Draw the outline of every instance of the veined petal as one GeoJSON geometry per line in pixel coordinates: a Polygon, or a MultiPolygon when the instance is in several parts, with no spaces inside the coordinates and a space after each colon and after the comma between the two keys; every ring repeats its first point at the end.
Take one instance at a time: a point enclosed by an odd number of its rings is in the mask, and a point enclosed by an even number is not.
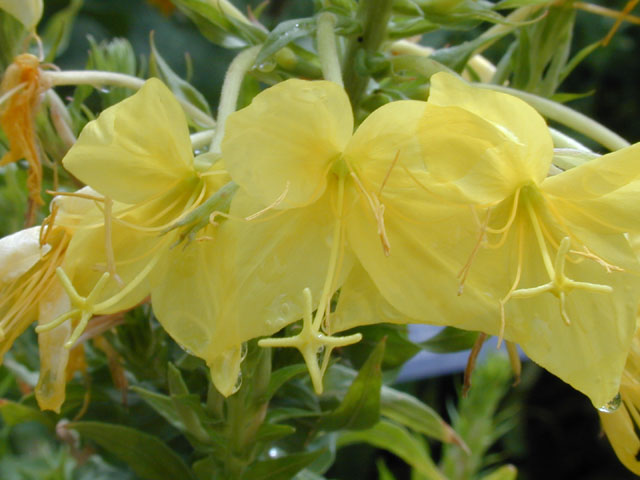
{"type": "Polygon", "coordinates": [[[31,228],[19,231],[0,239],[0,285],[13,281],[25,273],[39,261],[51,248],[49,245],[40,246],[39,240],[40,232],[40,226],[31,227],[31,228]]]}
{"type": "MultiPolygon", "coordinates": [[[[58,413],[65,398],[66,380],[66,369],[70,354],[70,350],[64,346],[72,331],[72,325],[67,321],[49,331],[38,333],[38,342],[40,357],[40,375],[35,390],[35,394],[39,407],[43,410],[52,410],[58,413]]],[[[60,283],[56,281],[41,301],[39,305],[39,314],[38,321],[39,325],[44,325],[54,320],[58,316],[67,312],[71,309],[70,301],[60,283]]]]}
{"type": "Polygon", "coordinates": [[[427,188],[446,201],[487,205],[499,202],[511,195],[522,185],[538,182],[546,175],[551,161],[551,149],[544,165],[544,173],[533,168],[540,159],[533,160],[528,146],[517,142],[507,131],[477,113],[470,111],[458,106],[441,106],[429,104],[419,125],[418,133],[422,148],[423,161],[428,172],[427,188]]]}
{"type": "Polygon", "coordinates": [[[349,100],[343,89],[334,83],[325,81],[307,81],[291,79],[269,88],[257,95],[249,106],[230,115],[227,121],[222,146],[222,152],[225,164],[233,180],[264,205],[268,205],[285,195],[277,208],[293,208],[311,203],[322,195],[326,187],[328,170],[331,164],[342,152],[352,134],[353,118],[349,100]]]}
{"type": "Polygon", "coordinates": [[[402,165],[412,167],[417,164],[424,169],[421,154],[421,145],[416,137],[416,133],[427,106],[426,102],[409,100],[388,103],[370,114],[358,128],[349,142],[344,153],[344,159],[358,172],[362,171],[362,176],[372,183],[380,186],[389,173],[387,180],[391,182],[405,178],[399,168],[395,171],[394,161],[398,155],[398,160],[402,165]]]}
{"type": "Polygon", "coordinates": [[[545,179],[541,187],[548,196],[562,216],[572,223],[602,232],[640,232],[640,212],[637,201],[640,196],[640,142],[631,146],[590,161],[560,174],[545,179]]]}
{"type": "Polygon", "coordinates": [[[370,277],[362,266],[356,262],[341,288],[339,300],[335,312],[331,314],[329,323],[330,333],[334,333],[350,329],[357,326],[368,325],[379,323],[392,323],[401,324],[416,323],[416,320],[411,319],[404,315],[387,302],[377,289],[370,277]]]}
{"type": "Polygon", "coordinates": [[[195,175],[188,128],[184,113],[174,96],[162,82],[156,79],[149,79],[137,93],[102,112],[98,118],[85,126],[76,143],[69,151],[63,160],[64,167],[82,181],[104,195],[114,200],[126,203],[137,203],[170,190],[180,181],[195,175]]]}
{"type": "Polygon", "coordinates": [[[446,107],[459,107],[491,123],[503,133],[516,146],[517,156],[511,157],[511,165],[505,165],[538,183],[547,176],[553,155],[553,143],[545,121],[536,110],[523,101],[511,95],[475,87],[445,72],[441,72],[431,76],[431,86],[428,104],[446,107]]]}
{"type": "MultiPolygon", "coordinates": [[[[565,312],[571,323],[567,325],[560,313],[561,303],[557,296],[548,291],[529,298],[512,298],[506,305],[506,321],[505,338],[519,344],[532,360],[588,396],[596,407],[601,407],[613,399],[618,392],[622,373],[636,323],[637,301],[640,291],[640,279],[636,274],[617,271],[607,272],[604,266],[594,261],[570,253],[565,265],[567,277],[584,282],[612,287],[613,292],[599,292],[581,288],[569,289],[565,292],[565,312]]],[[[532,288],[550,280],[540,260],[539,248],[531,233],[525,231],[525,241],[523,255],[525,263],[519,288],[532,288]]],[[[600,242],[616,253],[618,260],[625,259],[624,267],[631,266],[637,271],[637,261],[623,235],[612,235],[600,242]]],[[[604,254],[596,249],[595,254],[604,254]]]]}
{"type": "MultiPolygon", "coordinates": [[[[499,325],[499,316],[496,299],[483,289],[467,284],[462,295],[458,295],[460,281],[457,275],[473,251],[478,236],[470,209],[460,206],[449,206],[423,200],[402,202],[399,198],[385,203],[385,224],[390,246],[390,255],[386,257],[380,243],[376,223],[363,198],[348,218],[348,240],[357,257],[385,299],[394,307],[408,317],[424,323],[455,326],[459,328],[497,333],[499,325]]],[[[500,270],[493,269],[495,278],[500,276],[500,270]]]]}

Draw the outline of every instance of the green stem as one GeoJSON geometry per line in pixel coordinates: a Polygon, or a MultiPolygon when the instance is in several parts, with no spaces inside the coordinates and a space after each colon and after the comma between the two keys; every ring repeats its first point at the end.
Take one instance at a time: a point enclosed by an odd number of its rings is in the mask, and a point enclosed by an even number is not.
{"type": "MultiPolygon", "coordinates": [[[[105,85],[127,88],[137,90],[141,88],[144,84],[146,80],[130,75],[114,72],[84,70],[82,71],[43,71],[41,74],[42,82],[53,87],[57,86],[78,85],[92,85],[90,86],[105,85]]],[[[215,121],[208,115],[187,101],[176,97],[186,113],[197,122],[205,126],[210,127],[215,126],[215,121]]]]}
{"type": "Polygon", "coordinates": [[[337,84],[343,86],[341,71],[338,54],[334,29],[336,22],[336,18],[331,12],[322,12],[317,19],[317,37],[318,53],[324,78],[337,84]]]}
{"type": "Polygon", "coordinates": [[[238,98],[243,79],[253,65],[262,45],[258,45],[249,48],[238,54],[231,63],[225,77],[222,88],[218,112],[218,116],[217,121],[218,125],[209,149],[209,152],[220,153],[220,147],[224,134],[226,120],[228,116],[236,110],[238,98]]]}
{"type": "Polygon", "coordinates": [[[628,147],[630,143],[609,129],[589,117],[561,104],[545,98],[529,93],[510,88],[497,85],[486,84],[478,85],[479,87],[510,94],[519,98],[528,103],[544,116],[570,128],[592,139],[612,151],[628,147]]]}
{"type": "Polygon", "coordinates": [[[391,12],[392,0],[360,0],[357,16],[363,27],[361,35],[353,37],[349,43],[343,64],[343,75],[345,88],[355,109],[369,82],[369,77],[360,75],[356,70],[356,60],[361,51],[368,53],[373,53],[377,51],[385,38],[388,23],[391,12]]]}

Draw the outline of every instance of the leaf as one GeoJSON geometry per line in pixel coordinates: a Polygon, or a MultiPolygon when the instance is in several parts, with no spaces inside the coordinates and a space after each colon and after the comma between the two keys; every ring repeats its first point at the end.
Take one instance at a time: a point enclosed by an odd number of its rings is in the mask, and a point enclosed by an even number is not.
{"type": "Polygon", "coordinates": [[[267,36],[262,48],[258,54],[255,63],[259,65],[263,63],[268,58],[287,45],[296,39],[312,35],[316,32],[316,22],[315,18],[304,18],[302,19],[294,19],[285,21],[278,24],[267,36]]]}
{"type": "Polygon", "coordinates": [[[171,397],[144,389],[137,386],[132,386],[131,389],[139,395],[151,407],[174,427],[183,432],[185,428],[178,414],[177,414],[175,405],[171,397]]]}
{"type": "Polygon", "coordinates": [[[266,400],[270,400],[280,388],[287,382],[297,376],[302,374],[308,370],[305,364],[294,364],[278,369],[272,373],[266,395],[266,400]]]}
{"type": "Polygon", "coordinates": [[[571,101],[588,97],[594,95],[596,91],[592,90],[584,93],[557,93],[553,95],[550,99],[551,100],[558,103],[566,103],[571,101]]]}
{"type": "Polygon", "coordinates": [[[379,458],[376,462],[376,466],[378,471],[378,480],[396,480],[395,476],[391,472],[386,465],[383,458],[379,458]]]}
{"type": "Polygon", "coordinates": [[[449,353],[467,350],[473,347],[478,335],[478,332],[469,331],[458,329],[454,327],[446,327],[434,336],[423,342],[419,343],[422,348],[435,353],[449,353]]]}
{"type": "Polygon", "coordinates": [[[517,8],[525,6],[546,5],[553,3],[549,0],[502,0],[496,4],[493,8],[496,10],[508,9],[517,8]]]}
{"type": "Polygon", "coordinates": [[[145,480],[196,480],[195,476],[180,457],[162,441],[156,437],[141,432],[135,429],[123,426],[97,422],[70,422],[67,427],[77,431],[80,435],[93,441],[129,465],[134,472],[145,480]]]}
{"type": "Polygon", "coordinates": [[[602,45],[601,41],[597,41],[583,48],[570,59],[566,64],[560,73],[558,80],[559,83],[563,82],[566,78],[585,58],[602,45]]]}
{"type": "Polygon", "coordinates": [[[150,46],[149,69],[150,76],[155,76],[161,79],[177,97],[189,103],[210,116],[211,112],[208,104],[204,96],[194,87],[189,83],[183,79],[173,71],[159,53],[155,45],[153,33],[150,37],[150,46]]]}
{"type": "Polygon", "coordinates": [[[296,428],[289,425],[263,423],[258,430],[255,440],[257,442],[271,443],[276,441],[284,437],[295,433],[296,428]]]}
{"type": "Polygon", "coordinates": [[[445,480],[445,478],[438,470],[433,461],[426,452],[424,444],[410,434],[407,430],[400,426],[385,420],[382,420],[371,429],[354,432],[344,432],[339,436],[337,444],[339,448],[348,445],[356,443],[367,443],[376,447],[389,451],[402,459],[429,479],[438,480],[445,480]]]}
{"type": "Polygon", "coordinates": [[[485,476],[481,477],[481,480],[516,480],[517,476],[517,470],[515,466],[511,465],[504,465],[485,476]]]}
{"type": "Polygon", "coordinates": [[[202,34],[209,40],[216,44],[226,48],[241,48],[249,45],[261,43],[265,37],[265,33],[258,27],[252,24],[227,0],[217,0],[213,1],[203,0],[173,0],[174,4],[187,16],[194,22],[202,34]]]}
{"type": "Polygon", "coordinates": [[[322,454],[323,450],[318,450],[313,452],[293,454],[278,458],[265,460],[253,463],[246,471],[242,477],[242,480],[289,480],[297,473],[313,462],[317,458],[322,454]]]}
{"type": "Polygon", "coordinates": [[[23,423],[33,421],[37,422],[53,430],[55,427],[55,421],[53,416],[38,409],[22,404],[8,400],[0,399],[0,415],[5,424],[9,426],[12,426],[23,423]]]}
{"type": "Polygon", "coordinates": [[[445,48],[435,51],[430,58],[452,69],[457,72],[461,71],[475,51],[485,46],[491,44],[509,33],[510,29],[506,29],[494,35],[481,36],[453,47],[445,48]]]}
{"type": "Polygon", "coordinates": [[[381,367],[387,339],[383,338],[373,350],[351,385],[341,404],[333,411],[325,415],[320,421],[319,428],[327,430],[354,430],[367,428],[373,425],[379,420],[380,410],[380,392],[382,385],[382,374],[381,367]]]}
{"type": "Polygon", "coordinates": [[[406,393],[387,387],[383,387],[381,395],[381,414],[386,417],[415,431],[444,442],[449,442],[460,443],[461,441],[457,435],[445,421],[432,409],[427,405],[416,398],[406,393]]]}
{"type": "Polygon", "coordinates": [[[45,62],[52,62],[58,56],[64,52],[68,47],[74,22],[77,15],[83,4],[83,0],[71,0],[69,5],[52,16],[47,23],[42,36],[42,40],[45,51],[45,62]]]}

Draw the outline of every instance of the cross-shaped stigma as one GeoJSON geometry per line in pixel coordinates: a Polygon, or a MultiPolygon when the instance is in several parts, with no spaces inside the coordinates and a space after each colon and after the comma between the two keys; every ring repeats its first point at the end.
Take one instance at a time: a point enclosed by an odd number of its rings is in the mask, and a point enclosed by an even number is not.
{"type": "Polygon", "coordinates": [[[313,322],[313,315],[312,296],[309,288],[304,288],[303,293],[304,299],[303,322],[303,329],[296,335],[291,337],[262,339],[257,343],[262,347],[290,347],[297,348],[301,353],[307,366],[316,393],[321,394],[323,390],[323,385],[322,381],[324,373],[328,365],[328,361],[332,350],[337,347],[341,347],[356,343],[362,339],[362,335],[358,333],[341,337],[328,336],[319,331],[319,325],[323,322],[313,322]],[[321,366],[319,363],[318,355],[324,350],[321,366]]]}
{"type": "Polygon", "coordinates": [[[55,328],[70,319],[78,318],[78,322],[70,337],[64,345],[67,349],[71,348],[82,333],[86,327],[89,321],[96,311],[96,302],[100,294],[111,276],[109,272],[105,272],[100,278],[90,293],[85,297],[80,296],[70,280],[62,268],[58,267],[56,272],[61,283],[70,300],[71,304],[73,308],[68,312],[61,315],[49,323],[36,327],[36,332],[39,333],[49,331],[55,328]]]}

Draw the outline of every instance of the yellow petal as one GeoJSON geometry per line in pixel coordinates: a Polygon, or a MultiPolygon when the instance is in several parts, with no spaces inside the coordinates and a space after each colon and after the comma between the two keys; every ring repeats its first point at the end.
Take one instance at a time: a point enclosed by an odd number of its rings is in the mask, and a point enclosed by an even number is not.
{"type": "Polygon", "coordinates": [[[508,132],[479,114],[456,106],[440,106],[429,104],[420,123],[418,133],[422,146],[423,161],[429,174],[426,186],[445,201],[465,203],[490,204],[501,201],[513,193],[520,186],[542,180],[546,174],[551,161],[551,149],[546,158],[539,157],[533,158],[528,146],[517,142],[508,132]],[[533,167],[538,163],[543,164],[543,168],[535,172],[533,167]]]}
{"type": "Polygon", "coordinates": [[[640,475],[640,462],[637,457],[640,452],[640,441],[637,435],[638,427],[636,422],[631,416],[626,406],[623,405],[616,411],[609,413],[599,413],[602,426],[617,456],[624,466],[637,475],[640,475]]]}
{"type": "Polygon", "coordinates": [[[34,30],[39,21],[42,16],[43,8],[43,0],[0,0],[0,9],[6,11],[20,21],[24,25],[27,30],[34,30]]]}
{"type": "MultiPolygon", "coordinates": [[[[39,407],[43,410],[52,410],[58,413],[65,398],[66,380],[66,369],[71,351],[63,346],[71,334],[72,326],[69,322],[65,322],[51,330],[37,334],[40,357],[40,375],[35,390],[35,394],[39,407]]],[[[41,301],[39,305],[39,315],[38,322],[40,326],[53,321],[56,317],[69,311],[71,307],[69,299],[60,283],[56,281],[41,301]]]]}
{"type": "Polygon", "coordinates": [[[458,296],[459,282],[457,275],[473,251],[477,233],[470,210],[465,207],[454,207],[421,201],[405,202],[386,200],[385,224],[391,248],[389,257],[385,256],[377,232],[376,222],[361,198],[360,204],[347,219],[348,225],[348,240],[357,257],[385,299],[394,307],[408,317],[424,323],[455,326],[464,329],[497,332],[499,316],[496,299],[467,283],[463,295],[458,296]]]}
{"type": "MultiPolygon", "coordinates": [[[[223,287],[222,321],[230,337],[235,337],[231,344],[237,344],[252,338],[270,335],[302,317],[304,302],[303,289],[309,288],[315,302],[320,298],[329,266],[333,228],[335,223],[329,190],[326,195],[311,206],[274,213],[269,213],[251,222],[229,221],[223,225],[220,232],[218,249],[224,252],[224,272],[228,272],[223,287]]],[[[232,206],[232,213],[237,216],[245,216],[256,211],[260,204],[239,190],[232,206]]],[[[334,290],[340,286],[352,265],[352,255],[347,250],[342,257],[340,274],[335,278],[334,290]]]]}
{"type": "Polygon", "coordinates": [[[638,209],[638,199],[640,195],[640,142],[631,146],[590,161],[560,174],[547,178],[542,185],[543,191],[550,197],[560,213],[569,221],[600,232],[640,232],[640,213],[638,209]]]}
{"type": "Polygon", "coordinates": [[[39,241],[40,231],[40,227],[38,226],[16,232],[0,239],[0,285],[14,281],[19,277],[25,273],[39,261],[51,248],[49,245],[45,245],[41,248],[39,241]]]}
{"type": "Polygon", "coordinates": [[[275,85],[257,95],[249,106],[228,116],[221,152],[232,179],[265,205],[271,204],[286,193],[278,208],[291,208],[305,205],[319,198],[326,188],[327,172],[332,162],[340,155],[352,133],[353,119],[349,100],[343,89],[334,83],[323,81],[313,82],[293,79],[275,85]]]}
{"type": "Polygon", "coordinates": [[[535,110],[525,102],[513,96],[475,87],[444,71],[431,76],[431,86],[428,103],[432,105],[461,108],[491,123],[518,147],[516,156],[512,158],[510,168],[537,182],[545,178],[548,172],[553,153],[553,143],[545,121],[535,110]]]}
{"type": "Polygon", "coordinates": [[[82,131],[76,143],[62,160],[65,168],[82,181],[100,193],[114,200],[126,203],[137,203],[171,190],[178,182],[195,175],[193,168],[193,157],[187,123],[183,112],[177,100],[163,83],[156,79],[149,79],[137,93],[102,112],[98,119],[89,123],[82,131]]]}
{"type": "Polygon", "coordinates": [[[394,323],[401,324],[416,323],[416,320],[408,318],[387,302],[377,289],[369,276],[360,264],[355,264],[341,289],[338,303],[335,312],[331,314],[329,323],[330,333],[340,332],[358,326],[380,323],[394,323]]]}

